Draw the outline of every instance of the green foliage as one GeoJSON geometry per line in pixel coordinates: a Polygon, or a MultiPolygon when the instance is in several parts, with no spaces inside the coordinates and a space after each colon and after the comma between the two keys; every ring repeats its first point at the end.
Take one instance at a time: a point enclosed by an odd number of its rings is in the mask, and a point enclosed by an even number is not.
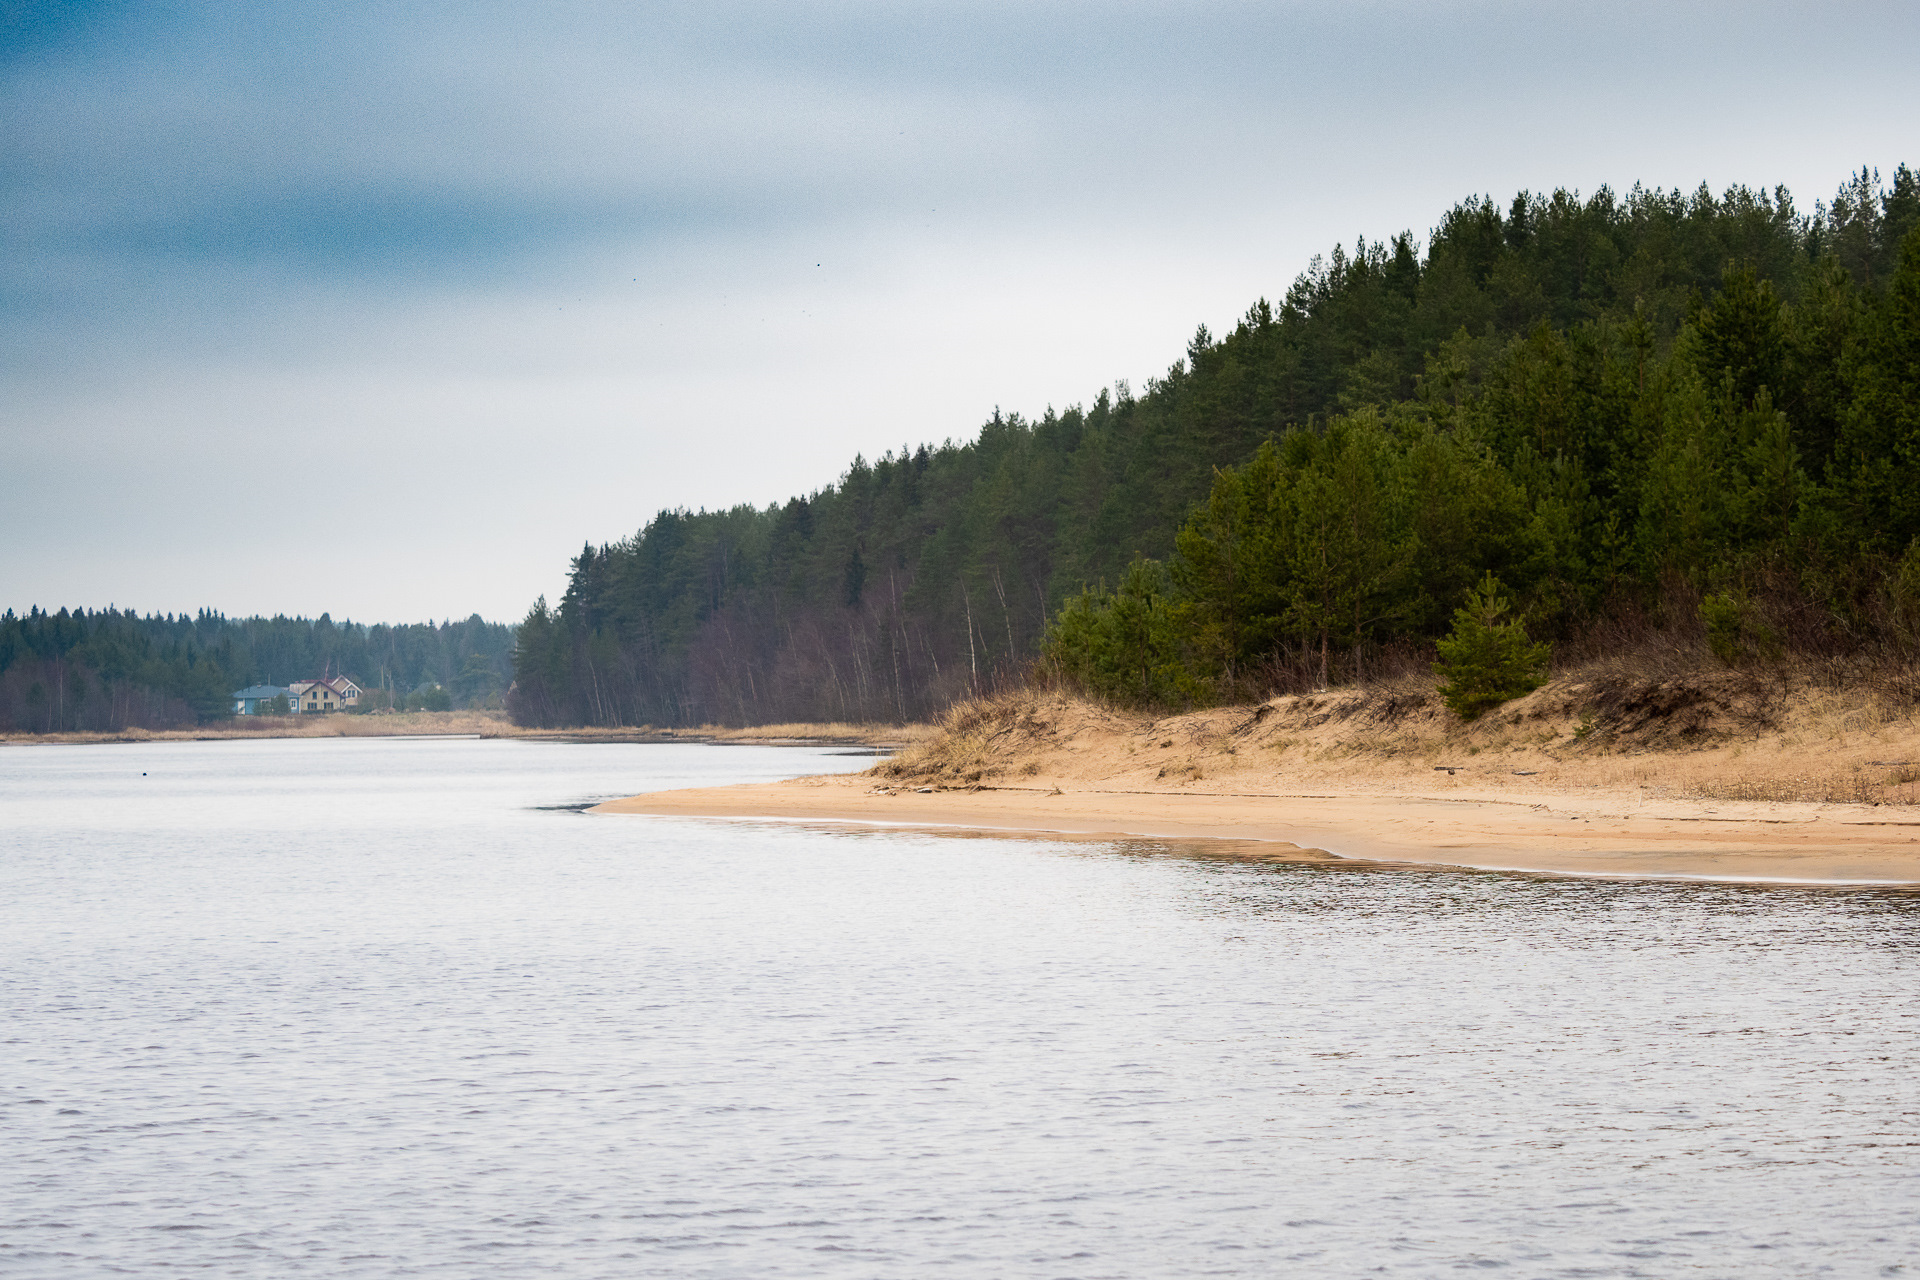
{"type": "Polygon", "coordinates": [[[1742,666],[1758,659],[1773,660],[1781,654],[1781,647],[1777,634],[1764,622],[1747,593],[1737,588],[1707,594],[1702,598],[1701,615],[1706,630],[1709,647],[1717,659],[1730,666],[1742,666]]]}
{"type": "Polygon", "coordinates": [[[1477,197],[1449,209],[1423,250],[1406,233],[1315,258],[1278,303],[1259,300],[1228,333],[1199,330],[1164,375],[1034,419],[995,413],[973,440],[855,459],[836,485],[763,509],[661,512],[628,539],[580,552],[558,606],[536,605],[519,628],[508,707],[526,724],[687,723],[917,717],[1020,671],[1035,654],[1118,699],[1170,703],[1265,692],[1283,667],[1293,684],[1367,675],[1383,647],[1422,648],[1447,632],[1452,608],[1488,571],[1500,575],[1541,634],[1560,638],[1622,601],[1647,607],[1674,576],[1700,590],[1739,580],[1804,594],[1802,617],[1849,644],[1872,641],[1889,568],[1920,530],[1920,182],[1902,165],[1887,188],[1865,170],[1824,210],[1802,215],[1784,190],[1521,193],[1505,206],[1477,197]],[[1128,587],[1141,560],[1157,561],[1158,586],[1128,587]]]}
{"type": "Polygon", "coordinates": [[[475,707],[498,706],[502,683],[497,663],[486,654],[473,653],[468,655],[464,664],[451,683],[462,706],[475,707]]]}
{"type": "Polygon", "coordinates": [[[450,711],[453,705],[451,692],[439,684],[431,684],[414,690],[406,697],[404,709],[408,711],[450,711]]]}
{"type": "Polygon", "coordinates": [[[1696,338],[1693,349],[1702,373],[1710,379],[1725,378],[1737,401],[1750,404],[1763,388],[1779,389],[1785,377],[1788,345],[1786,316],[1770,281],[1760,280],[1750,266],[1729,266],[1723,275],[1720,295],[1698,315],[1694,323],[1696,338]]]}
{"type": "Polygon", "coordinates": [[[1920,533],[1920,389],[1920,227],[1907,234],[1886,293],[1874,300],[1862,322],[1860,338],[1846,354],[1853,394],[1842,415],[1833,486],[1863,544],[1882,551],[1905,546],[1920,533]]]}
{"type": "Polygon", "coordinates": [[[1490,571],[1476,588],[1468,592],[1465,604],[1455,611],[1452,631],[1436,643],[1440,656],[1434,671],[1446,682],[1439,690],[1449,709],[1469,722],[1507,701],[1523,696],[1544,683],[1551,646],[1546,642],[1532,643],[1519,619],[1505,620],[1509,602],[1499,594],[1502,587],[1490,571]]]}
{"type": "Polygon", "coordinates": [[[1504,561],[1531,545],[1525,496],[1470,429],[1442,430],[1422,411],[1399,409],[1385,416],[1371,409],[1334,418],[1323,432],[1295,431],[1262,446],[1245,467],[1219,469],[1211,491],[1178,533],[1170,575],[1180,597],[1171,613],[1187,624],[1193,674],[1225,691],[1235,690],[1261,657],[1284,645],[1309,654],[1324,684],[1334,647],[1350,653],[1356,671],[1365,648],[1383,636],[1420,628],[1442,617],[1439,599],[1458,598],[1485,564],[1504,561]]]}
{"type": "Polygon", "coordinates": [[[292,714],[291,705],[288,698],[284,693],[259,702],[256,714],[270,716],[284,716],[292,714]]]}
{"type": "Polygon", "coordinates": [[[1164,566],[1142,558],[1131,564],[1114,592],[1092,587],[1068,603],[1057,618],[1043,654],[1066,676],[1095,693],[1132,705],[1163,705],[1206,700],[1208,691],[1203,681],[1196,679],[1186,658],[1186,639],[1191,629],[1170,608],[1164,566]]]}

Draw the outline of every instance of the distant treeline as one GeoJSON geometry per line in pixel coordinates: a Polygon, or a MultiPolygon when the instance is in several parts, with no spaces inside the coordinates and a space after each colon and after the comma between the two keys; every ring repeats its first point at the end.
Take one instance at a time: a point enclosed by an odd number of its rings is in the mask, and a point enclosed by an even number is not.
{"type": "Polygon", "coordinates": [[[1165,377],[1033,420],[996,414],[975,441],[856,460],[837,486],[766,509],[661,513],[630,540],[581,551],[558,607],[539,602],[519,629],[511,710],[528,724],[918,717],[1047,651],[1068,673],[1117,695],[1159,700],[1230,696],[1289,679],[1361,672],[1380,646],[1428,641],[1484,570],[1499,573],[1540,633],[1565,637],[1611,610],[1658,609],[1679,582],[1734,654],[1791,644],[1864,645],[1905,633],[1907,576],[1920,603],[1920,420],[1920,239],[1920,181],[1903,165],[1888,186],[1864,170],[1808,215],[1782,189],[1529,195],[1455,205],[1422,249],[1408,233],[1315,260],[1276,307],[1262,300],[1222,339],[1201,329],[1165,377]]]}
{"type": "Polygon", "coordinates": [[[143,616],[111,609],[46,612],[36,608],[24,615],[0,614],[0,732],[115,731],[131,727],[161,729],[204,723],[231,715],[233,692],[246,686],[341,674],[351,676],[372,694],[369,703],[403,702],[411,692],[437,685],[449,692],[455,706],[497,705],[511,678],[512,630],[474,615],[466,620],[393,626],[286,617],[231,619],[217,613],[143,616]]]}

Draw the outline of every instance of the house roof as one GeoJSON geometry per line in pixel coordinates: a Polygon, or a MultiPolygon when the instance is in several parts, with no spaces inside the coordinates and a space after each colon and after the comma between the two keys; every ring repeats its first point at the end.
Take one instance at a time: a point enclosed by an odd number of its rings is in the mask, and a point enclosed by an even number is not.
{"type": "Polygon", "coordinates": [[[237,699],[265,699],[288,694],[289,690],[283,687],[264,685],[255,685],[235,692],[231,696],[237,699]]]}
{"type": "Polygon", "coordinates": [[[343,676],[321,679],[294,681],[290,690],[303,695],[311,689],[320,688],[339,694],[344,694],[347,688],[361,689],[356,683],[343,676]]]}

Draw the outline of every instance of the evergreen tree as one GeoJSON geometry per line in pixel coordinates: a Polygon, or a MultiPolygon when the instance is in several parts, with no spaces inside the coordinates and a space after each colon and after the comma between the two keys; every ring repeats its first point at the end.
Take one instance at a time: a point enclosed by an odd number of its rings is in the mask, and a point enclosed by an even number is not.
{"type": "Polygon", "coordinates": [[[1920,533],[1920,229],[1908,232],[1886,294],[1875,303],[1866,322],[1851,377],[1855,393],[1843,418],[1839,486],[1849,499],[1860,542],[1877,549],[1903,548],[1920,533]]]}
{"type": "Polygon", "coordinates": [[[1434,671],[1445,681],[1439,691],[1450,710],[1469,722],[1503,703],[1525,695],[1545,682],[1550,644],[1531,642],[1520,620],[1505,620],[1509,602],[1499,594],[1502,587],[1490,571],[1476,588],[1468,593],[1465,604],[1455,611],[1453,631],[1437,642],[1440,657],[1434,671]]]}

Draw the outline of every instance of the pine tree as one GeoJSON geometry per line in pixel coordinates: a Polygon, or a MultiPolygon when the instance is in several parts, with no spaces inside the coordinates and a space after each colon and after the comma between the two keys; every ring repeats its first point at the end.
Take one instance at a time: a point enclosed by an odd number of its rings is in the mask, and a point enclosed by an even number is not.
{"type": "Polygon", "coordinates": [[[1434,671],[1447,681],[1439,690],[1448,707],[1464,720],[1471,721],[1502,703],[1520,697],[1543,684],[1550,647],[1547,643],[1531,643],[1520,620],[1503,621],[1509,602],[1498,594],[1501,588],[1497,578],[1489,571],[1454,615],[1454,627],[1449,636],[1438,641],[1439,659],[1434,671]]]}

